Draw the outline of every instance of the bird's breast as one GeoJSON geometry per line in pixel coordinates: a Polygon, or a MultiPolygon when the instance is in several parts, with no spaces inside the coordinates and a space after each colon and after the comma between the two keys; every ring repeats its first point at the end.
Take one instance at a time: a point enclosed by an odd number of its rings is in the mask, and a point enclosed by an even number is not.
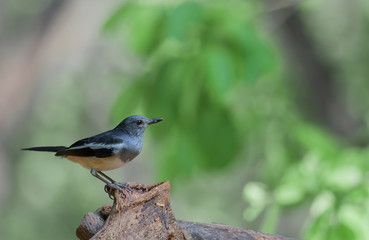
{"type": "Polygon", "coordinates": [[[110,157],[103,158],[93,157],[88,157],[70,156],[66,156],[64,157],[71,161],[79,164],[84,167],[88,169],[94,168],[101,171],[106,171],[111,170],[122,167],[126,162],[121,160],[119,153],[115,155],[110,157]]]}
{"type": "Polygon", "coordinates": [[[138,138],[139,139],[135,139],[128,141],[126,141],[124,147],[118,150],[118,154],[120,155],[120,159],[124,162],[128,162],[135,158],[141,151],[142,147],[142,139],[138,138]]]}

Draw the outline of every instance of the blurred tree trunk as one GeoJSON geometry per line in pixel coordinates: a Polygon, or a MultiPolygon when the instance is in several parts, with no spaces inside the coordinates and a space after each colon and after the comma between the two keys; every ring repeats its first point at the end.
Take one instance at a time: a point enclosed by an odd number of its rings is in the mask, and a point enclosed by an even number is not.
{"type": "Polygon", "coordinates": [[[87,213],[84,217],[76,232],[77,237],[82,240],[91,239],[189,239],[235,239],[254,240],[258,239],[271,240],[284,240],[293,239],[280,236],[263,233],[247,229],[243,229],[216,223],[196,223],[176,220],[171,209],[169,197],[170,189],[169,181],[152,185],[141,185],[133,183],[128,183],[133,190],[126,198],[120,192],[114,191],[114,202],[113,206],[103,206],[93,213],[87,213]]]}
{"type": "Polygon", "coordinates": [[[364,144],[360,139],[356,139],[357,130],[364,125],[363,120],[354,119],[344,105],[342,101],[335,91],[334,69],[324,60],[321,54],[317,52],[316,43],[309,34],[301,19],[301,13],[294,7],[298,2],[288,1],[284,1],[266,0],[267,6],[271,11],[271,21],[280,41],[280,44],[286,56],[289,70],[292,74],[291,84],[299,94],[295,95],[298,104],[303,109],[302,112],[308,117],[324,126],[334,133],[352,144],[364,144]]]}

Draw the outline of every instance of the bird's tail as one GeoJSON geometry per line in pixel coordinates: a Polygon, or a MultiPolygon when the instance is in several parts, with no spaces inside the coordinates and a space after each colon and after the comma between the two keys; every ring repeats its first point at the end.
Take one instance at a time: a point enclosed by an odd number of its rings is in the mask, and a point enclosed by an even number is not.
{"type": "Polygon", "coordinates": [[[67,147],[63,146],[41,146],[43,147],[38,147],[24,148],[20,150],[24,150],[33,151],[52,152],[56,152],[67,149],[67,147]]]}

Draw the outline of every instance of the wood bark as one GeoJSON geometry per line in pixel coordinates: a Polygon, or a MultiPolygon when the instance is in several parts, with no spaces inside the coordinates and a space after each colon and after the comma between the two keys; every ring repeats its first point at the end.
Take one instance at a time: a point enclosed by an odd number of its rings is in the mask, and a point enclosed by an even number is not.
{"type": "Polygon", "coordinates": [[[293,239],[275,235],[267,234],[247,229],[238,228],[216,223],[199,223],[176,220],[171,209],[169,196],[170,192],[170,183],[168,181],[151,185],[142,185],[135,183],[127,183],[134,190],[125,196],[120,192],[114,191],[114,202],[112,206],[108,205],[103,206],[92,213],[87,213],[84,217],[76,232],[77,237],[82,240],[93,239],[174,239],[178,240],[193,239],[221,239],[268,240],[291,240],[293,239]]]}

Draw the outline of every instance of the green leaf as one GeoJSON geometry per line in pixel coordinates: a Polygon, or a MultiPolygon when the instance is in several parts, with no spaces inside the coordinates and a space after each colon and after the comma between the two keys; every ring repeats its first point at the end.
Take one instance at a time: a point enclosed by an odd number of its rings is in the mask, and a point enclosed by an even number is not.
{"type": "Polygon", "coordinates": [[[299,125],[294,125],[291,130],[296,140],[301,146],[319,155],[320,157],[331,158],[337,154],[340,148],[338,144],[333,137],[323,130],[317,126],[315,126],[301,122],[299,125]]]}
{"type": "Polygon", "coordinates": [[[275,191],[275,197],[277,202],[281,205],[290,205],[295,204],[301,201],[304,197],[304,191],[305,189],[300,186],[295,182],[290,182],[284,185],[283,184],[279,185],[275,191]]]}
{"type": "Polygon", "coordinates": [[[234,74],[234,70],[232,66],[231,55],[228,49],[222,47],[218,45],[214,45],[209,48],[206,54],[206,70],[207,76],[206,80],[209,90],[209,94],[213,95],[212,98],[221,100],[226,94],[230,89],[235,78],[234,74]]]}
{"type": "Polygon", "coordinates": [[[194,139],[201,148],[205,159],[201,162],[203,169],[221,169],[231,162],[238,153],[241,142],[237,128],[234,124],[227,110],[215,104],[206,103],[206,101],[202,101],[203,109],[199,118],[194,124],[193,128],[195,131],[194,139]]]}
{"type": "Polygon", "coordinates": [[[168,36],[173,37],[181,41],[185,41],[184,40],[194,28],[194,25],[202,20],[202,7],[198,3],[189,1],[185,1],[173,10],[170,15],[168,19],[168,27],[167,31],[168,36]]]}
{"type": "Polygon", "coordinates": [[[334,195],[330,192],[328,191],[324,191],[326,192],[323,192],[316,197],[313,202],[310,209],[310,213],[312,217],[318,217],[322,215],[329,210],[331,210],[332,209],[334,205],[335,199],[334,195]]]}
{"type": "Polygon", "coordinates": [[[355,187],[360,184],[363,180],[363,177],[361,172],[359,168],[355,166],[341,165],[342,166],[338,166],[335,168],[331,169],[331,173],[327,175],[327,181],[330,186],[338,190],[345,191],[347,191],[355,187]]]}
{"type": "Polygon", "coordinates": [[[343,223],[339,223],[330,228],[329,230],[324,238],[325,239],[329,240],[346,239],[357,239],[353,230],[347,225],[343,223]]]}
{"type": "Polygon", "coordinates": [[[141,8],[134,12],[136,13],[130,19],[131,23],[129,25],[129,33],[130,44],[135,51],[142,54],[148,54],[155,50],[162,40],[162,32],[164,28],[164,24],[163,21],[165,16],[163,12],[160,8],[141,8]]]}
{"type": "Polygon", "coordinates": [[[339,220],[344,224],[350,228],[355,234],[355,238],[353,239],[368,239],[369,237],[369,229],[367,228],[367,224],[369,220],[369,216],[367,212],[363,211],[358,205],[353,205],[345,204],[340,207],[338,215],[339,215],[339,220]]]}
{"type": "Polygon", "coordinates": [[[257,206],[262,208],[266,206],[266,205],[269,200],[269,198],[266,187],[265,185],[259,182],[249,182],[244,186],[243,191],[243,196],[244,200],[250,204],[252,206],[257,206]]]}

